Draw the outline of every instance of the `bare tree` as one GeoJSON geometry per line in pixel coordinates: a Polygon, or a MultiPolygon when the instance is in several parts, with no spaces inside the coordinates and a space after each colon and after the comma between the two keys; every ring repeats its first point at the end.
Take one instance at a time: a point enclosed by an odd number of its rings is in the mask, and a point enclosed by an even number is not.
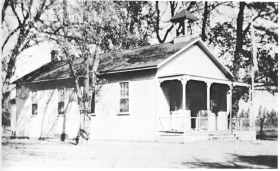
{"type": "Polygon", "coordinates": [[[42,18],[45,13],[54,5],[55,1],[53,0],[47,0],[39,1],[27,0],[29,1],[21,0],[17,1],[11,0],[5,0],[2,7],[2,31],[4,31],[3,37],[2,48],[1,46],[2,54],[2,74],[3,72],[2,81],[2,109],[7,110],[9,102],[10,91],[9,87],[11,78],[14,74],[15,68],[15,64],[19,56],[23,51],[40,43],[43,41],[39,36],[39,33],[34,29],[34,25],[38,24],[42,26],[44,23],[42,18]]]}

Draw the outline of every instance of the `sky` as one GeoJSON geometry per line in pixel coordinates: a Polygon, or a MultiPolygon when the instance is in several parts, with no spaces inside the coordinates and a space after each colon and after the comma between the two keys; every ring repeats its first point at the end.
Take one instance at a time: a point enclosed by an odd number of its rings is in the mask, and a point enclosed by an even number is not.
{"type": "Polygon", "coordinates": [[[51,62],[51,51],[52,51],[54,46],[51,44],[47,42],[45,42],[40,45],[29,49],[24,52],[18,59],[16,63],[16,69],[15,74],[12,78],[11,81],[13,81],[29,73],[45,64],[51,62]]]}

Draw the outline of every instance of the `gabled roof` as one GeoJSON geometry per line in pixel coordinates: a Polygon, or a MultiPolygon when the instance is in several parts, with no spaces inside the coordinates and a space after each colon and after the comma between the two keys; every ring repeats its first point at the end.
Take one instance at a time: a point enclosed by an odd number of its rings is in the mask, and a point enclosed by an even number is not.
{"type": "MultiPolygon", "coordinates": [[[[221,70],[221,71],[231,79],[233,76],[227,69],[210,51],[199,38],[193,38],[186,42],[176,43],[166,43],[148,46],[137,48],[121,51],[108,53],[102,55],[98,70],[101,74],[132,71],[135,70],[154,69],[158,68],[162,66],[177,55],[186,50],[191,46],[197,43],[198,45],[202,47],[212,60],[221,70]]],[[[32,72],[17,80],[13,83],[22,82],[38,82],[70,78],[71,76],[70,70],[67,61],[60,61],[56,62],[53,62],[46,64],[32,72]]],[[[82,76],[83,68],[78,68],[83,59],[79,58],[74,61],[74,67],[82,76]]]]}
{"type": "Polygon", "coordinates": [[[191,42],[179,51],[173,55],[168,58],[157,66],[159,68],[161,67],[167,63],[181,53],[185,51],[190,47],[195,44],[202,48],[202,49],[216,65],[227,77],[228,78],[232,80],[234,79],[234,76],[229,70],[214,54],[205,44],[201,39],[195,39],[195,40],[191,42]]]}

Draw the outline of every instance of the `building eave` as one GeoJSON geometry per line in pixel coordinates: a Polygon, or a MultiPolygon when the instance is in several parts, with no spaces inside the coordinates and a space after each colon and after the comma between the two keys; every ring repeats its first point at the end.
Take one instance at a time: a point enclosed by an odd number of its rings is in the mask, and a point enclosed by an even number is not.
{"type": "Polygon", "coordinates": [[[72,78],[73,77],[66,77],[68,78],[63,78],[49,79],[40,80],[26,81],[24,81],[20,82],[22,81],[13,82],[16,84],[18,83],[23,84],[38,83],[42,82],[55,81],[60,80],[64,80],[72,78]]]}
{"type": "Polygon", "coordinates": [[[140,67],[136,68],[124,69],[119,70],[107,71],[101,71],[100,73],[101,75],[106,74],[112,74],[117,73],[128,72],[133,71],[146,70],[153,69],[157,69],[157,65],[152,65],[154,66],[140,67]]]}
{"type": "Polygon", "coordinates": [[[233,84],[233,86],[239,86],[246,87],[250,87],[251,85],[247,83],[239,82],[234,81],[233,84]]]}

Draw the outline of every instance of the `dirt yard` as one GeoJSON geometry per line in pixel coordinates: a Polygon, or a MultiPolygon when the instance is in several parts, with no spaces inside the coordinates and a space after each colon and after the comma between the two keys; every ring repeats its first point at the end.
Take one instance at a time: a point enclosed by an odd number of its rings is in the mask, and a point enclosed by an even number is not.
{"type": "Polygon", "coordinates": [[[89,147],[80,147],[75,145],[71,142],[61,142],[57,140],[40,140],[12,139],[2,138],[2,166],[6,167],[31,166],[42,167],[46,166],[51,167],[58,167],[62,166],[69,167],[87,167],[110,168],[277,168],[277,160],[278,156],[277,149],[277,141],[257,141],[253,143],[249,142],[235,141],[216,141],[194,142],[184,144],[168,143],[142,142],[112,141],[93,141],[89,147]]]}

